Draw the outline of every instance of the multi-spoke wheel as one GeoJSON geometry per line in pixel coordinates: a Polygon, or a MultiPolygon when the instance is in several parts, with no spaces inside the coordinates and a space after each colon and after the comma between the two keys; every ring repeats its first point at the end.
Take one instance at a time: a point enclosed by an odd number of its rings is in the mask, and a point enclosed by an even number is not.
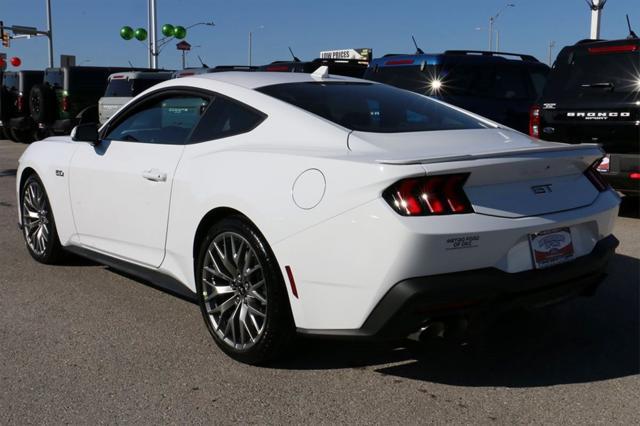
{"type": "Polygon", "coordinates": [[[211,227],[201,246],[196,268],[200,306],[207,325],[217,344],[228,354],[241,361],[253,364],[259,364],[270,360],[279,354],[293,333],[292,319],[282,277],[274,257],[263,237],[247,222],[237,217],[225,219],[211,227]]]}
{"type": "Polygon", "coordinates": [[[62,248],[59,242],[55,225],[48,198],[43,185],[39,178],[35,175],[31,175],[26,180],[21,191],[21,209],[22,219],[21,223],[26,244],[30,254],[38,261],[46,264],[56,263],[60,258],[62,254],[62,248]]]}

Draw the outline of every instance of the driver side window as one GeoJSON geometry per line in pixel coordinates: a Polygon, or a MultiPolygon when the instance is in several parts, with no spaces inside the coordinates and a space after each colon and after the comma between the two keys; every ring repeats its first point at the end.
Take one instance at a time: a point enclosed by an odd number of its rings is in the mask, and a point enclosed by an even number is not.
{"type": "Polygon", "coordinates": [[[179,145],[184,143],[200,119],[209,102],[209,98],[190,95],[174,95],[154,100],[131,113],[107,134],[106,139],[135,142],[179,145]]]}

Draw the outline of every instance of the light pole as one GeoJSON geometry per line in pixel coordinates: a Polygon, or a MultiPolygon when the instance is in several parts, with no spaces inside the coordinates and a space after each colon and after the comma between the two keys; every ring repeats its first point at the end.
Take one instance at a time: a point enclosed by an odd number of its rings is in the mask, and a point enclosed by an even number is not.
{"type": "Polygon", "coordinates": [[[600,38],[600,31],[601,17],[602,11],[607,1],[608,0],[586,0],[586,1],[592,12],[591,15],[591,21],[590,38],[595,40],[600,38]]]}
{"type": "Polygon", "coordinates": [[[148,5],[148,20],[149,36],[149,67],[153,69],[157,69],[158,65],[157,36],[157,31],[156,33],[157,24],[156,0],[149,0],[148,5]]]}
{"type": "Polygon", "coordinates": [[[53,67],[54,60],[53,55],[53,46],[52,25],[51,2],[51,0],[46,0],[47,25],[48,47],[48,57],[49,67],[53,67]]]}
{"type": "Polygon", "coordinates": [[[554,46],[555,48],[556,42],[552,40],[553,41],[550,41],[548,48],[548,64],[551,68],[552,64],[553,56],[552,54],[554,46]]]}
{"type": "Polygon", "coordinates": [[[495,22],[499,17],[507,8],[511,7],[515,7],[515,4],[511,3],[508,3],[494,15],[489,18],[489,51],[493,51],[493,42],[494,32],[493,28],[495,22]]]}
{"type": "MultiPolygon", "coordinates": [[[[252,66],[253,40],[253,30],[249,32],[248,43],[248,64],[250,68],[252,66]]],[[[260,26],[256,28],[260,30],[264,29],[264,25],[260,25],[260,26]]]]}

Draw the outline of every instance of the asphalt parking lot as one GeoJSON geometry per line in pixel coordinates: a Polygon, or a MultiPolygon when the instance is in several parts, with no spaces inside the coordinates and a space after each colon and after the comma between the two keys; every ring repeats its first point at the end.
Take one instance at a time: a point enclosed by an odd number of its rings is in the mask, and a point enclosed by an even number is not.
{"type": "Polygon", "coordinates": [[[219,351],[208,334],[196,306],[124,276],[108,268],[78,259],[65,266],[43,266],[30,259],[16,225],[15,174],[17,159],[26,146],[0,140],[0,414],[0,424],[125,423],[393,423],[488,423],[637,424],[640,420],[640,292],[640,221],[637,206],[625,201],[615,232],[622,243],[610,268],[610,275],[594,297],[578,299],[555,307],[511,316],[490,331],[474,351],[465,354],[423,351],[419,354],[392,346],[321,341],[301,341],[290,357],[269,368],[250,367],[234,362],[219,351]]]}

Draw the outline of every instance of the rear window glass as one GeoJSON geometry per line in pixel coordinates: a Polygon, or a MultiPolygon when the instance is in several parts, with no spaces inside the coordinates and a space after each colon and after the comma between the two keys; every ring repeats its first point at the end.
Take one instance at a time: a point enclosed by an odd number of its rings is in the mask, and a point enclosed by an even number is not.
{"type": "Polygon", "coordinates": [[[640,77],[640,52],[634,52],[599,54],[590,54],[586,48],[565,52],[559,56],[550,74],[548,83],[545,89],[545,96],[571,98],[593,98],[608,97],[625,98],[634,93],[638,94],[638,81],[640,77]]]}
{"type": "Polygon", "coordinates": [[[62,88],[64,83],[64,79],[63,72],[61,71],[46,71],[45,74],[44,78],[44,82],[49,84],[51,86],[57,88],[62,88]]]}
{"type": "Polygon", "coordinates": [[[129,97],[136,96],[149,88],[162,81],[159,79],[135,79],[131,80],[125,79],[112,79],[108,84],[104,97],[129,97]]]}
{"type": "Polygon", "coordinates": [[[3,81],[3,85],[9,90],[18,90],[19,88],[19,81],[18,74],[16,73],[5,73],[4,76],[3,81]]]}
{"type": "Polygon", "coordinates": [[[267,86],[256,90],[301,108],[349,129],[367,132],[389,133],[484,128],[488,126],[470,116],[438,102],[411,92],[384,85],[368,83],[336,83],[311,82],[307,83],[291,83],[267,86]]]}
{"type": "Polygon", "coordinates": [[[371,69],[368,73],[367,78],[426,95],[445,98],[449,96],[462,96],[488,98],[505,100],[528,99],[534,97],[530,92],[524,68],[520,66],[485,64],[446,63],[442,65],[412,66],[382,67],[371,69]]]}

